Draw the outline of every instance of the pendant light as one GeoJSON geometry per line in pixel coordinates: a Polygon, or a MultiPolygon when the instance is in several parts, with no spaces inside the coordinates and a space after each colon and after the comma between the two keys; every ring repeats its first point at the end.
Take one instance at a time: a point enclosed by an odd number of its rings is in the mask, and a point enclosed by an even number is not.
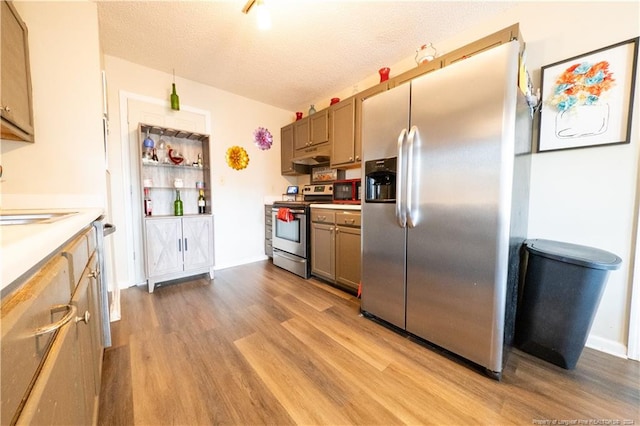
{"type": "Polygon", "coordinates": [[[248,0],[244,7],[243,6],[242,12],[246,14],[252,9],[255,4],[256,8],[256,15],[257,25],[260,30],[267,30],[271,28],[271,19],[269,11],[265,3],[265,0],[248,0]]]}
{"type": "Polygon", "coordinates": [[[179,99],[179,97],[176,92],[175,81],[175,68],[173,71],[173,75],[172,92],[170,98],[171,109],[176,111],[180,110],[179,99]]]}

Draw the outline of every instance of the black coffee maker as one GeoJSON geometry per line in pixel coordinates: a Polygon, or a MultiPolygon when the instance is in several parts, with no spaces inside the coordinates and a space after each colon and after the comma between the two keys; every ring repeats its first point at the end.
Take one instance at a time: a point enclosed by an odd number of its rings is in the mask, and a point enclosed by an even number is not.
{"type": "Polygon", "coordinates": [[[382,203],[394,203],[396,200],[396,181],[397,159],[396,157],[381,159],[365,161],[365,202],[382,203]]]}

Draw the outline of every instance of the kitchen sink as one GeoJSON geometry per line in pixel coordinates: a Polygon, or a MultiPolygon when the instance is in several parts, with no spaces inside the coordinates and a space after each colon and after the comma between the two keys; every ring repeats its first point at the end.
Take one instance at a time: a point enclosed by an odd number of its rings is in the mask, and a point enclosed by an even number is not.
{"type": "Polygon", "coordinates": [[[15,213],[1,212],[0,210],[0,225],[18,225],[39,224],[52,223],[72,215],[77,214],[77,212],[51,212],[29,213],[15,213]]]}

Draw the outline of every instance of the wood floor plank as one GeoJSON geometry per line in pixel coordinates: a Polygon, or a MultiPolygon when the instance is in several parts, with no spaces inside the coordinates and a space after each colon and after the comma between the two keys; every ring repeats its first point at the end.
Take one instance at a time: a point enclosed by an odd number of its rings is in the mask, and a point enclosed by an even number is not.
{"type": "Polygon", "coordinates": [[[336,323],[326,316],[322,316],[313,310],[308,308],[308,305],[301,303],[299,299],[291,295],[285,295],[275,299],[298,316],[304,317],[317,327],[324,333],[330,336],[336,341],[343,345],[362,361],[370,364],[382,372],[391,362],[393,358],[392,354],[382,350],[366,335],[351,335],[345,327],[336,323]]]}
{"type": "Polygon", "coordinates": [[[409,338],[360,315],[358,299],[315,279],[302,279],[265,261],[219,271],[213,281],[200,277],[157,288],[151,295],[142,287],[122,290],[122,320],[112,324],[113,347],[106,350],[98,420],[101,425],[229,424],[244,425],[273,424],[373,424],[532,424],[537,422],[551,424],[640,424],[640,364],[585,348],[575,370],[567,371],[516,349],[510,351],[500,383],[479,373],[478,368],[426,343],[409,338]]]}
{"type": "Polygon", "coordinates": [[[130,367],[131,363],[128,345],[121,345],[108,349],[105,353],[103,361],[103,381],[99,398],[98,424],[102,426],[113,425],[127,425],[134,424],[133,411],[133,397],[131,373],[130,367]]]}
{"type": "Polygon", "coordinates": [[[396,421],[392,423],[419,424],[442,424],[453,419],[447,414],[441,414],[438,410],[431,413],[425,407],[436,405],[441,402],[438,397],[424,390],[408,386],[397,377],[387,375],[367,363],[362,362],[343,346],[326,335],[306,321],[298,318],[284,322],[283,326],[314,351],[356,387],[366,398],[376,402],[394,414],[396,421]]]}

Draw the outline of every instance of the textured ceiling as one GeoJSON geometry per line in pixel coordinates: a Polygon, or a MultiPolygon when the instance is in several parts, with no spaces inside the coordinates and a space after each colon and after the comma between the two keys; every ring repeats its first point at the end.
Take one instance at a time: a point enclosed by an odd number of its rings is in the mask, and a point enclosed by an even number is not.
{"type": "Polygon", "coordinates": [[[438,43],[475,24],[507,9],[514,3],[467,1],[349,1],[327,0],[266,0],[271,14],[272,28],[265,31],[257,30],[255,8],[246,15],[241,12],[246,0],[204,1],[102,1],[98,2],[101,44],[104,53],[168,73],[175,69],[176,75],[291,111],[316,100],[326,98],[372,75],[381,67],[396,63],[412,55],[419,46],[428,42],[438,43]]]}

